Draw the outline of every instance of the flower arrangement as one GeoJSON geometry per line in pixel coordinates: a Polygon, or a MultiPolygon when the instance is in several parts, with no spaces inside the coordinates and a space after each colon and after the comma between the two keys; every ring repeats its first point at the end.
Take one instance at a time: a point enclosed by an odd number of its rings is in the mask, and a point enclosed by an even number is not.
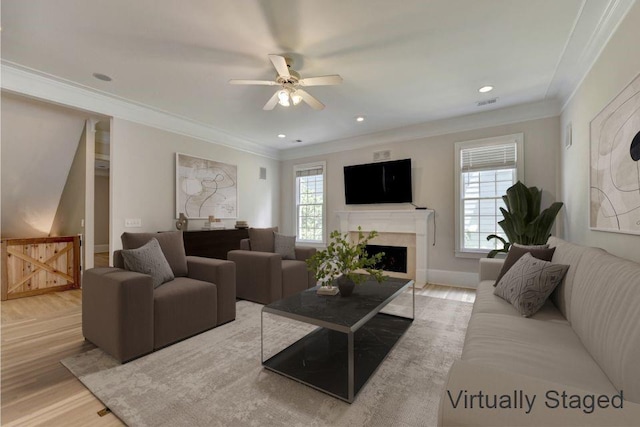
{"type": "Polygon", "coordinates": [[[342,234],[337,230],[330,233],[330,242],[325,250],[317,252],[306,261],[309,269],[315,272],[315,278],[324,286],[331,286],[334,280],[340,277],[347,278],[356,284],[362,283],[369,277],[373,277],[379,283],[384,280],[383,271],[373,268],[381,260],[384,253],[379,253],[369,257],[366,251],[367,243],[379,234],[375,231],[370,231],[366,236],[359,225],[358,230],[358,239],[352,243],[349,238],[349,233],[342,234]],[[356,270],[365,270],[369,276],[357,273],[356,270]]]}

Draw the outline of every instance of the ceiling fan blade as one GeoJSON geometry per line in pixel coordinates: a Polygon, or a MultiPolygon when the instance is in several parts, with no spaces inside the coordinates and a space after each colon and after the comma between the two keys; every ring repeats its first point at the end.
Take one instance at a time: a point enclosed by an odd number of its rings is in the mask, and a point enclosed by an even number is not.
{"type": "Polygon", "coordinates": [[[271,85],[276,85],[278,84],[274,81],[262,80],[251,80],[235,79],[231,79],[230,81],[229,79],[229,84],[240,85],[266,85],[273,86],[271,85]]]}
{"type": "Polygon", "coordinates": [[[277,71],[278,75],[286,79],[290,79],[290,74],[289,69],[286,63],[286,59],[284,57],[279,55],[269,54],[268,56],[277,71]]]}
{"type": "MultiPolygon", "coordinates": [[[[301,89],[298,89],[295,93],[301,96],[303,101],[305,102],[314,109],[319,110],[325,109],[325,105],[323,104],[318,100],[307,92],[301,89]]],[[[277,92],[276,95],[277,97],[277,92]]]]}
{"type": "Polygon", "coordinates": [[[277,90],[274,94],[263,107],[263,110],[273,110],[278,102],[279,100],[278,95],[280,91],[281,90],[277,90]]]}
{"type": "Polygon", "coordinates": [[[342,77],[338,75],[328,75],[326,76],[322,76],[305,78],[300,80],[299,84],[303,86],[314,86],[333,85],[337,85],[342,83],[343,81],[342,77]]]}

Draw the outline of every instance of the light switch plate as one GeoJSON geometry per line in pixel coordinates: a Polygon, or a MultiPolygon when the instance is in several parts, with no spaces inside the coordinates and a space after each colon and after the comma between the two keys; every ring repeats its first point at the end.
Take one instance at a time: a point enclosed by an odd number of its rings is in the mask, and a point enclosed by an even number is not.
{"type": "Polygon", "coordinates": [[[127,228],[137,228],[142,227],[142,222],[140,218],[132,218],[134,219],[128,218],[130,219],[125,219],[124,226],[127,228]]]}

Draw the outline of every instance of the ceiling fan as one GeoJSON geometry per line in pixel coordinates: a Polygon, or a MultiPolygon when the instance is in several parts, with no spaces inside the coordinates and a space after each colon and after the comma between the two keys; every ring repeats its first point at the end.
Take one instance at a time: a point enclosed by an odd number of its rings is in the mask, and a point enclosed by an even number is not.
{"type": "Polygon", "coordinates": [[[290,58],[278,55],[270,54],[269,57],[277,72],[277,76],[275,80],[253,80],[231,79],[228,83],[238,85],[258,85],[281,86],[262,108],[265,110],[272,110],[278,104],[284,107],[290,106],[291,104],[296,105],[303,101],[316,110],[322,110],[325,106],[318,100],[300,87],[315,86],[334,85],[341,84],[343,80],[339,75],[331,75],[314,77],[310,77],[302,79],[298,73],[290,68],[292,61],[290,58]]]}

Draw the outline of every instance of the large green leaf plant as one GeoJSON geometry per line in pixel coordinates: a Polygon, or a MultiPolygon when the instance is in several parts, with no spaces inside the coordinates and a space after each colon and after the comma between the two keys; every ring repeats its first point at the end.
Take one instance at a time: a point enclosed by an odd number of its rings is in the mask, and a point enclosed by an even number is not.
{"type": "Polygon", "coordinates": [[[563,202],[555,202],[541,212],[541,205],[542,191],[535,187],[528,187],[519,181],[507,190],[507,194],[502,197],[507,209],[500,208],[504,220],[497,222],[507,235],[508,241],[494,234],[487,237],[487,240],[497,239],[502,242],[503,248],[490,251],[487,257],[492,258],[498,253],[507,252],[512,244],[516,243],[526,245],[541,245],[546,243],[558,213],[563,206],[563,202]]]}

